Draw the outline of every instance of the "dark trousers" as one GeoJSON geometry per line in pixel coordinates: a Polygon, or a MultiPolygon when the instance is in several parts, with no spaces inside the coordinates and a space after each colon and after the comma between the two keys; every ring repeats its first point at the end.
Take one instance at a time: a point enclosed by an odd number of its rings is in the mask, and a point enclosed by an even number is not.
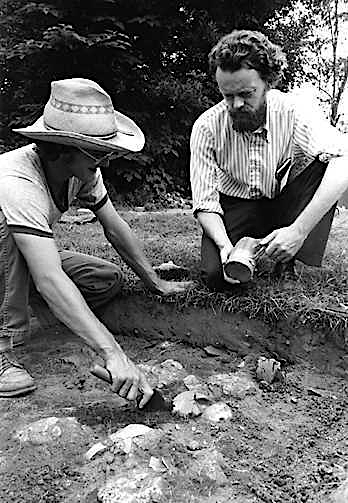
{"type": "MultiPolygon", "coordinates": [[[[294,222],[297,217],[309,203],[320,184],[328,164],[315,160],[299,175],[292,181],[285,186],[281,193],[273,199],[263,198],[255,200],[249,200],[220,194],[220,202],[224,212],[223,221],[230,239],[233,245],[243,237],[247,236],[257,238],[263,238],[275,229],[288,226],[294,222]]],[[[309,265],[320,267],[325,250],[335,210],[336,203],[310,233],[295,258],[309,265]]],[[[216,290],[223,290],[228,284],[224,281],[220,253],[214,242],[203,232],[201,248],[201,261],[203,276],[209,288],[216,290]]]]}

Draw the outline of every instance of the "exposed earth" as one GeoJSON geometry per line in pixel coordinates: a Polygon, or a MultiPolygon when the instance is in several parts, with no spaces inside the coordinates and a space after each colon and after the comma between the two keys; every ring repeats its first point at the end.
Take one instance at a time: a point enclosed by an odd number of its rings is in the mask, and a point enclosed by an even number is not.
{"type": "MultiPolygon", "coordinates": [[[[0,414],[0,501],[4,503],[65,502],[87,503],[123,501],[110,493],[108,500],[99,489],[111,478],[125,470],[126,480],[134,478],[139,467],[145,466],[161,479],[162,489],[159,494],[134,496],[126,502],[287,503],[329,503],[331,495],[347,476],[348,464],[347,415],[347,375],[348,361],[342,344],[320,333],[311,333],[306,330],[293,332],[279,325],[271,331],[266,325],[241,315],[221,314],[198,309],[176,310],[175,306],[157,303],[140,295],[121,299],[99,314],[115,333],[126,352],[138,362],[158,363],[171,359],[181,363],[185,371],[205,381],[213,374],[233,374],[246,377],[253,388],[243,388],[222,400],[231,407],[232,417],[216,423],[205,420],[201,417],[184,418],[167,412],[141,412],[109,391],[108,386],[88,373],[94,360],[93,353],[63,326],[57,324],[46,329],[36,326],[27,348],[16,351],[20,359],[37,381],[37,390],[32,394],[15,400],[1,399],[0,414]],[[140,423],[162,431],[161,440],[145,447],[133,456],[117,456],[110,449],[87,461],[84,455],[91,446],[127,425],[140,423]],[[81,430],[64,432],[42,440],[16,438],[16,433],[26,425],[48,417],[64,418],[75,417],[81,426],[81,430]],[[256,380],[255,371],[257,359],[262,356],[275,358],[281,362],[286,378],[265,388],[256,380]],[[219,453],[219,462],[209,470],[196,470],[200,453],[211,459],[219,453]],[[164,464],[159,474],[149,466],[151,459],[162,460],[164,464]],[[223,351],[212,354],[202,348],[212,345],[223,351]]],[[[162,387],[165,397],[171,398],[186,389],[182,377],[162,387]]]]}
{"type": "MultiPolygon", "coordinates": [[[[37,390],[28,396],[12,399],[0,399],[0,503],[9,503],[333,503],[348,503],[348,430],[347,399],[348,381],[347,330],[311,331],[305,323],[293,326],[290,317],[278,319],[271,326],[243,314],[222,312],[193,303],[165,301],[145,293],[133,287],[97,314],[111,330],[126,352],[137,362],[158,369],[148,377],[170,401],[197,379],[208,388],[210,404],[219,403],[225,414],[218,423],[206,416],[208,403],[197,399],[195,405],[203,414],[184,417],[172,412],[142,412],[110,391],[108,385],[90,374],[90,369],[96,361],[95,354],[65,327],[57,322],[41,325],[33,318],[32,335],[26,346],[16,349],[17,356],[37,382],[37,390]],[[268,384],[257,378],[256,368],[259,357],[274,358],[282,367],[274,383],[268,384]],[[112,439],[133,424],[150,427],[149,433],[123,443],[112,439]],[[229,380],[230,385],[219,388],[206,385],[217,378],[229,380]]],[[[185,241],[180,242],[170,230],[165,235],[166,221],[160,222],[161,236],[155,236],[141,216],[138,227],[139,237],[147,243],[150,237],[164,257],[161,243],[165,239],[173,257],[179,250],[184,264],[192,262],[192,250],[198,251],[198,235],[193,234],[192,225],[185,224],[185,241]]],[[[83,244],[87,253],[107,254],[109,249],[95,224],[90,224],[78,232],[69,220],[59,232],[63,246],[79,247],[83,244]]],[[[346,239],[346,227],[336,227],[335,239],[341,236],[342,247],[346,239]]],[[[184,233],[184,219],[177,222],[178,232],[184,233]]],[[[294,293],[296,285],[283,290],[294,293]]],[[[171,219],[171,230],[177,224],[171,219]]]]}

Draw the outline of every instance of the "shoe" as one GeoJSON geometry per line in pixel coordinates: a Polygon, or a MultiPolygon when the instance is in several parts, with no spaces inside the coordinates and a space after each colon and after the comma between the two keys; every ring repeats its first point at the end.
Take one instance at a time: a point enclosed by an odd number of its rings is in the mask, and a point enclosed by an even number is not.
{"type": "Polygon", "coordinates": [[[13,353],[13,352],[8,351],[0,353],[0,397],[4,398],[13,397],[26,394],[35,390],[36,386],[33,379],[29,374],[17,361],[13,353]]]}

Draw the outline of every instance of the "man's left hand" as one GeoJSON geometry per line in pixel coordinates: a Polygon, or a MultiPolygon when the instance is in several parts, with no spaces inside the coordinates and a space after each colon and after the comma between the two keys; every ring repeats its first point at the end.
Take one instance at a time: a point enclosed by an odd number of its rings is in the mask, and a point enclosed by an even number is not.
{"type": "Polygon", "coordinates": [[[182,293],[188,290],[194,286],[194,281],[172,281],[160,280],[156,287],[155,293],[164,296],[168,296],[173,294],[182,293]]]}
{"type": "Polygon", "coordinates": [[[295,256],[302,246],[306,236],[295,227],[291,225],[289,226],[274,230],[274,231],[260,241],[260,245],[266,246],[265,252],[269,257],[278,262],[287,262],[295,256]]]}

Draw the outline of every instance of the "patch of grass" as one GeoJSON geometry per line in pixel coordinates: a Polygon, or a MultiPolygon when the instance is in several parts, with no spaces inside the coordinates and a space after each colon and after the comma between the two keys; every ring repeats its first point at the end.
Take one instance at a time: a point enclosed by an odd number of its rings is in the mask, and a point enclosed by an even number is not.
{"type": "MultiPolygon", "coordinates": [[[[129,223],[142,245],[145,253],[154,266],[171,260],[176,264],[188,269],[188,274],[182,277],[196,280],[196,287],[183,295],[159,299],[156,295],[156,302],[174,303],[178,309],[197,307],[227,312],[244,312],[248,317],[259,319],[269,324],[273,324],[280,320],[285,320],[303,325],[315,330],[344,332],[348,326],[348,254],[346,240],[348,225],[348,210],[341,210],[335,218],[322,268],[312,268],[299,264],[297,280],[280,281],[276,279],[272,273],[273,264],[269,261],[263,262],[254,281],[245,286],[237,286],[229,293],[211,293],[199,279],[200,229],[189,211],[179,212],[150,212],[146,213],[128,212],[120,212],[121,216],[129,223]]],[[[56,237],[61,248],[92,254],[106,259],[118,264],[128,274],[128,283],[125,294],[131,294],[138,280],[117,255],[104,236],[99,223],[83,225],[58,224],[55,229],[56,237]]]]}

